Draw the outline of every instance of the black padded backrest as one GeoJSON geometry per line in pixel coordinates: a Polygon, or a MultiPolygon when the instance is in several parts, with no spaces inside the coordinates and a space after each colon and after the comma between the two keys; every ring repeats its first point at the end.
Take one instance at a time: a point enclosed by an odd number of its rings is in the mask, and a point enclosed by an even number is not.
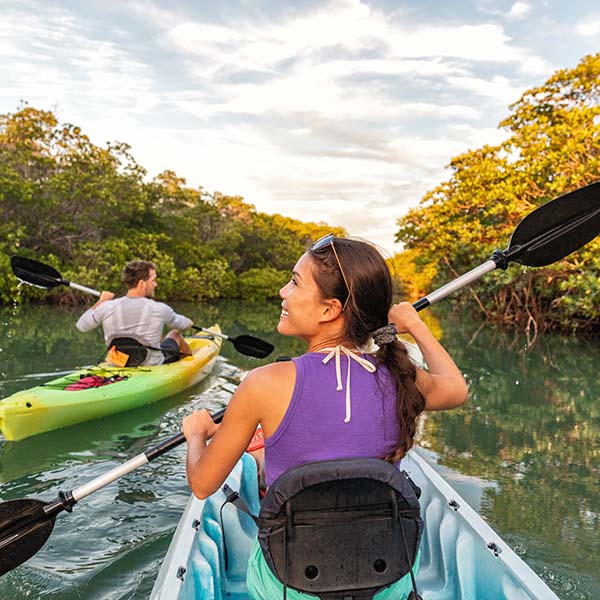
{"type": "Polygon", "coordinates": [[[148,354],[148,348],[142,343],[136,339],[131,337],[113,337],[108,344],[108,349],[114,346],[118,351],[128,355],[129,357],[125,366],[128,367],[138,367],[144,363],[148,354]]]}
{"type": "Polygon", "coordinates": [[[262,502],[260,514],[259,541],[268,564],[279,580],[289,587],[316,595],[322,599],[345,598],[372,598],[373,594],[406,575],[414,563],[423,529],[418,500],[410,481],[393,465],[379,459],[344,459],[308,463],[284,473],[272,484],[262,502]]]}

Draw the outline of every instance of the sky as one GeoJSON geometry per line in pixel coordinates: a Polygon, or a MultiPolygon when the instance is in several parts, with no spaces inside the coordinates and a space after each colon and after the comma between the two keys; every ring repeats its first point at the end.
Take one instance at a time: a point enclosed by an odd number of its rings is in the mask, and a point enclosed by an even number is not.
{"type": "Polygon", "coordinates": [[[148,171],[148,180],[170,168],[192,187],[242,197],[260,211],[345,227],[349,234],[375,242],[391,254],[401,249],[394,241],[398,218],[417,205],[425,193],[451,177],[446,167],[452,158],[466,151],[502,141],[507,134],[497,126],[525,90],[541,84],[557,69],[574,67],[584,55],[600,52],[600,3],[596,0],[459,1],[359,0],[169,0],[0,0],[0,113],[14,112],[23,100],[33,107],[53,111],[61,123],[77,124],[98,146],[116,140],[130,144],[134,159],[148,171]]]}

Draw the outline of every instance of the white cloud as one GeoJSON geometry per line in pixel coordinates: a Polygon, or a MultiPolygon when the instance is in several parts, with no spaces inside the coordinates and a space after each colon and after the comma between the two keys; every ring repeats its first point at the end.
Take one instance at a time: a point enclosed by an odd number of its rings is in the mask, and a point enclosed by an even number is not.
{"type": "Polygon", "coordinates": [[[513,4],[509,13],[509,17],[517,19],[521,19],[528,15],[531,11],[531,6],[527,3],[518,1],[513,4]]]}
{"type": "Polygon", "coordinates": [[[145,111],[156,103],[150,91],[152,87],[151,69],[133,57],[131,53],[115,43],[95,39],[84,23],[80,23],[72,16],[62,11],[53,16],[12,13],[4,22],[4,34],[10,29],[13,45],[20,43],[19,53],[14,55],[14,61],[9,64],[3,61],[0,70],[5,84],[9,82],[12,90],[18,90],[30,97],[33,90],[36,96],[51,98],[57,103],[72,98],[109,110],[117,107],[121,110],[145,111]]]}
{"type": "Polygon", "coordinates": [[[292,120],[297,113],[310,113],[339,121],[371,121],[374,114],[380,122],[400,122],[428,116],[437,120],[455,118],[476,120],[482,117],[480,108],[461,102],[411,101],[402,90],[403,86],[421,85],[442,90],[461,82],[456,89],[488,97],[487,102],[505,107],[519,97],[520,91],[513,88],[507,79],[497,78],[490,81],[473,77],[468,64],[496,62],[517,65],[519,69],[537,73],[547,71],[547,64],[530,51],[515,46],[498,24],[430,26],[411,26],[389,18],[359,2],[334,1],[309,13],[289,15],[257,26],[247,22],[233,22],[228,26],[192,21],[180,22],[164,32],[164,44],[178,49],[186,58],[187,72],[196,84],[181,92],[169,94],[168,102],[204,121],[227,114],[252,115],[263,120],[269,115],[287,116],[292,120]]]}
{"type": "MultiPolygon", "coordinates": [[[[6,39],[0,39],[0,56],[2,56],[3,61],[10,60],[17,58],[22,58],[26,57],[26,54],[10,41],[6,39]]],[[[2,27],[0,24],[0,36],[2,36],[2,27]]]]}
{"type": "Polygon", "coordinates": [[[503,105],[507,106],[518,99],[525,90],[525,88],[516,86],[506,77],[497,75],[488,80],[475,77],[451,77],[447,80],[451,85],[459,89],[464,89],[478,95],[493,98],[503,105]]]}
{"type": "Polygon", "coordinates": [[[432,26],[428,25],[404,25],[391,21],[383,14],[361,3],[338,0],[334,1],[306,16],[291,16],[277,23],[261,24],[260,28],[248,23],[233,23],[228,27],[197,22],[180,23],[167,31],[167,40],[208,67],[213,72],[225,63],[240,69],[247,68],[270,71],[277,63],[287,59],[301,57],[306,61],[318,60],[318,52],[326,49],[339,48],[347,52],[379,52],[380,60],[387,61],[444,57],[465,59],[471,61],[494,61],[500,63],[522,63],[531,57],[531,51],[513,45],[501,26],[494,24],[432,26]]]}
{"type": "Polygon", "coordinates": [[[590,19],[580,23],[575,27],[575,31],[582,36],[595,36],[600,35],[600,17],[594,18],[590,18],[590,19]]]}

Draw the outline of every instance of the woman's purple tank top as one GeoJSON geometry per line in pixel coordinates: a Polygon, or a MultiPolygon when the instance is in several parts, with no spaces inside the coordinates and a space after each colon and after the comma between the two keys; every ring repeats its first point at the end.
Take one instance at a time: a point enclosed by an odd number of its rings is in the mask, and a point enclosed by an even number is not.
{"type": "MultiPolygon", "coordinates": [[[[309,353],[293,359],[296,370],[296,381],[289,407],[277,430],[265,442],[265,475],[267,487],[280,475],[289,469],[305,462],[343,458],[366,457],[382,458],[396,448],[399,434],[396,412],[396,398],[395,385],[389,372],[385,366],[378,366],[375,373],[370,373],[353,360],[350,364],[351,384],[351,419],[346,424],[346,388],[348,365],[348,358],[343,354],[340,361],[343,390],[337,390],[338,383],[334,359],[324,365],[322,361],[327,355],[323,353],[309,353]]],[[[375,360],[367,355],[361,355],[375,365],[375,360]]]]}

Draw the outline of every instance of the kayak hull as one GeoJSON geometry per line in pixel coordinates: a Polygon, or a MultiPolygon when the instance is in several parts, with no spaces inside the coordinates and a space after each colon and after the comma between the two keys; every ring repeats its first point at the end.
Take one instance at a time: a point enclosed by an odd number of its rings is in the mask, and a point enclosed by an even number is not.
{"type": "MultiPolygon", "coordinates": [[[[547,586],[480,517],[439,475],[414,449],[402,462],[402,467],[422,490],[420,501],[425,528],[421,545],[421,558],[417,581],[418,589],[424,600],[475,600],[483,598],[487,600],[559,600],[547,586]]],[[[223,531],[220,526],[219,511],[226,498],[221,490],[205,501],[191,497],[176,531],[151,594],[153,600],[249,600],[245,584],[247,559],[257,530],[251,518],[228,503],[222,510],[229,561],[228,572],[223,567],[223,531]]],[[[255,515],[260,511],[255,462],[250,455],[245,454],[229,476],[228,485],[237,491],[255,515]]]]}
{"type": "MultiPolygon", "coordinates": [[[[182,391],[201,381],[210,373],[220,351],[221,337],[186,337],[193,354],[172,363],[150,367],[122,368],[113,367],[105,363],[90,368],[77,371],[39,386],[18,392],[0,401],[0,430],[7,441],[18,441],[40,433],[129,410],[166,398],[182,391]],[[98,387],[72,391],[64,390],[65,386],[78,380],[80,375],[92,373],[99,375],[120,375],[127,379],[98,387]]],[[[220,334],[220,329],[216,324],[212,330],[220,334]]]]}

